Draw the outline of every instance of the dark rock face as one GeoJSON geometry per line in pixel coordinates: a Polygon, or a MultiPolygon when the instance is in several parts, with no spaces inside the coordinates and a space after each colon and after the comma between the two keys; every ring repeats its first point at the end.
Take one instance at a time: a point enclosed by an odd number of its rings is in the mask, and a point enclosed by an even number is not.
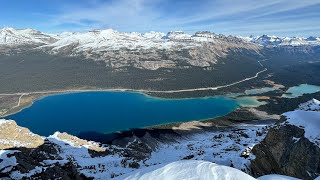
{"type": "Polygon", "coordinates": [[[314,179],[320,175],[320,148],[314,144],[304,137],[304,130],[298,127],[291,125],[284,125],[272,128],[271,128],[263,141],[259,144],[255,146],[252,151],[256,157],[251,163],[251,168],[253,176],[257,177],[268,174],[281,174],[285,175],[299,178],[304,179],[314,179]]]}
{"type": "Polygon", "coordinates": [[[49,167],[45,170],[42,172],[31,177],[33,179],[59,179],[70,180],[77,179],[75,180],[90,179],[79,174],[75,166],[75,165],[70,162],[66,164],[62,166],[56,165],[58,166],[53,166],[49,167]]]}
{"type": "MultiPolygon", "coordinates": [[[[75,165],[71,161],[65,164],[61,164],[57,163],[52,165],[44,165],[43,161],[48,160],[61,160],[61,157],[59,156],[58,147],[54,144],[45,140],[44,144],[36,148],[17,148],[15,153],[10,156],[15,156],[17,163],[17,165],[9,172],[4,173],[0,171],[0,179],[10,177],[10,173],[13,171],[18,171],[22,173],[28,173],[33,170],[37,167],[41,167],[41,171],[36,173],[29,178],[33,179],[58,179],[56,178],[68,180],[75,179],[89,179],[84,177],[78,172],[75,165]]],[[[21,178],[24,179],[29,179],[27,178],[21,178]]]]}

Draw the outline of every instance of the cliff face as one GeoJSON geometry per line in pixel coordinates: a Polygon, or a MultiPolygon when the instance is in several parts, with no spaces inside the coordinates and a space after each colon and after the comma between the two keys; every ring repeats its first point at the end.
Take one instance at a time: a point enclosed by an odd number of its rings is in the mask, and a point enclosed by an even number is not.
{"type": "Polygon", "coordinates": [[[259,144],[254,147],[252,151],[256,158],[251,162],[251,166],[252,172],[255,177],[268,174],[283,174],[299,178],[306,179],[313,179],[319,176],[320,170],[320,148],[313,143],[308,140],[304,135],[304,130],[298,127],[291,125],[286,125],[278,128],[274,128],[270,129],[265,139],[259,144]]]}
{"type": "Polygon", "coordinates": [[[319,113],[320,103],[318,100],[314,99],[306,103],[301,104],[295,111],[284,113],[283,121],[269,130],[264,140],[253,148],[252,152],[256,157],[251,163],[252,174],[256,177],[267,174],[282,174],[304,179],[312,179],[317,178],[320,174],[320,133],[320,111],[319,113]]]}

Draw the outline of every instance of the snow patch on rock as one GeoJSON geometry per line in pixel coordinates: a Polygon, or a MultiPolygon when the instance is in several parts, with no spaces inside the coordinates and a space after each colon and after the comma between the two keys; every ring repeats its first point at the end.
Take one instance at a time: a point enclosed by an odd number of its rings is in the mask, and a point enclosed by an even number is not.
{"type": "Polygon", "coordinates": [[[18,165],[17,164],[15,156],[9,156],[8,158],[8,155],[10,155],[18,151],[10,150],[0,150],[0,160],[3,160],[1,161],[0,162],[0,172],[4,173],[8,172],[12,170],[14,166],[18,165]]]}
{"type": "Polygon", "coordinates": [[[298,109],[294,111],[288,112],[283,114],[287,119],[286,123],[302,128],[305,132],[305,137],[309,139],[310,141],[314,143],[320,147],[320,115],[319,108],[320,103],[317,99],[312,99],[312,100],[305,103],[300,104],[298,109]]]}
{"type": "Polygon", "coordinates": [[[309,139],[312,142],[316,144],[320,147],[320,112],[308,111],[298,110],[294,110],[296,111],[293,111],[285,113],[284,114],[287,118],[288,125],[289,124],[294,125],[298,127],[303,128],[305,132],[305,137],[309,139]]]}

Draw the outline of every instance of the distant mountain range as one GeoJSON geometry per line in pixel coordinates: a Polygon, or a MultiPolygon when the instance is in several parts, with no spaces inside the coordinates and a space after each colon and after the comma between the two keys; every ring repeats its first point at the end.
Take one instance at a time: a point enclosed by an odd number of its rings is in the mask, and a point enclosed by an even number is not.
{"type": "Polygon", "coordinates": [[[309,46],[315,47],[320,45],[320,37],[314,37],[305,38],[295,37],[280,37],[264,35],[256,37],[238,37],[212,33],[208,31],[201,31],[194,34],[188,34],[182,31],[172,31],[167,33],[155,32],[140,33],[136,32],[119,32],[113,29],[95,30],[84,32],[65,32],[58,34],[50,34],[31,29],[24,29],[4,28],[0,30],[0,54],[10,54],[23,51],[40,51],[52,55],[58,55],[76,57],[80,57],[83,59],[89,59],[105,61],[108,68],[119,69],[129,67],[133,67],[141,69],[156,70],[160,68],[179,69],[186,69],[192,67],[199,67],[210,70],[219,62],[231,54],[239,56],[244,54],[249,55],[260,55],[265,47],[284,47],[289,50],[293,47],[300,47],[301,52],[311,53],[310,49],[306,51],[304,47],[309,46]]]}
{"type": "Polygon", "coordinates": [[[254,44],[237,37],[220,35],[208,32],[197,32],[193,36],[180,31],[170,32],[166,34],[158,32],[139,33],[135,32],[125,33],[127,32],[119,32],[111,29],[101,30],[96,30],[85,32],[66,32],[59,34],[48,34],[38,31],[30,29],[19,30],[11,28],[4,28],[0,30],[0,51],[7,53],[15,49],[24,50],[39,50],[51,54],[70,56],[81,56],[87,59],[102,60],[107,62],[107,66],[111,67],[115,69],[129,66],[144,69],[156,70],[160,68],[175,68],[180,64],[184,64],[183,68],[188,68],[188,66],[205,67],[209,67],[213,64],[216,64],[219,58],[226,56],[230,50],[236,50],[246,49],[252,52],[258,52],[260,47],[254,44]]]}
{"type": "Polygon", "coordinates": [[[262,35],[263,36],[259,36],[253,37],[255,36],[245,37],[241,37],[244,39],[250,42],[265,46],[296,46],[315,45],[320,45],[320,37],[317,37],[311,36],[307,38],[299,37],[280,37],[276,36],[262,35]]]}
{"type": "Polygon", "coordinates": [[[79,48],[97,48],[97,46],[109,49],[130,48],[128,49],[157,47],[160,48],[168,48],[180,43],[177,42],[206,42],[219,43],[219,41],[241,42],[244,41],[266,46],[289,46],[312,45],[320,45],[320,37],[311,36],[307,38],[301,37],[282,37],[265,35],[259,36],[241,37],[243,36],[225,36],[221,34],[217,34],[206,31],[200,31],[193,34],[188,34],[182,31],[171,31],[166,34],[161,32],[155,32],[153,31],[145,33],[131,32],[119,32],[112,29],[98,30],[94,30],[86,32],[65,32],[58,34],[50,34],[31,29],[2,28],[0,31],[0,45],[14,46],[17,45],[48,45],[44,47],[51,47],[56,49],[59,49],[74,43],[78,43],[79,48]],[[175,43],[171,42],[175,40],[175,43]]]}

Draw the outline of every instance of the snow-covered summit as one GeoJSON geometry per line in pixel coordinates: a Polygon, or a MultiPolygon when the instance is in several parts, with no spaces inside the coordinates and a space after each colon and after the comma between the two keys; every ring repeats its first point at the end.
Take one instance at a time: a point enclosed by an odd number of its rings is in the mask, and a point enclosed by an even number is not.
{"type": "Polygon", "coordinates": [[[85,32],[78,32],[74,33],[68,32],[62,33],[58,35],[60,38],[57,42],[44,46],[45,48],[50,47],[57,51],[62,48],[72,45],[76,47],[77,51],[95,50],[99,51],[100,50],[111,50],[125,48],[130,49],[134,49],[155,47],[159,47],[169,45],[164,42],[162,43],[159,42],[164,35],[164,33],[156,32],[141,33],[133,32],[128,33],[126,32],[119,32],[115,30],[111,29],[106,29],[104,30],[96,30],[85,32]]]}
{"type": "Polygon", "coordinates": [[[5,45],[9,46],[18,45],[34,45],[49,44],[58,40],[54,38],[54,36],[49,35],[36,30],[30,29],[19,29],[9,28],[8,27],[0,29],[0,45],[5,45]]]}
{"type": "Polygon", "coordinates": [[[292,46],[309,45],[320,45],[320,38],[318,37],[311,36],[307,38],[299,37],[281,37],[265,35],[254,37],[255,36],[237,38],[230,36],[219,35],[208,31],[200,31],[193,34],[189,34],[182,31],[171,31],[167,33],[151,31],[146,33],[130,32],[121,32],[111,29],[95,30],[84,32],[65,32],[57,34],[51,34],[45,33],[32,29],[16,29],[7,27],[0,29],[0,45],[12,46],[25,45],[47,45],[58,49],[61,47],[65,47],[71,44],[77,44],[81,45],[88,44],[87,47],[93,48],[114,46],[116,48],[127,48],[132,49],[142,47],[144,48],[157,47],[161,48],[166,47],[170,47],[175,44],[171,41],[182,42],[213,42],[220,43],[220,40],[226,40],[243,43],[240,39],[244,41],[258,44],[264,46],[279,46],[288,45],[292,46]],[[169,39],[170,43],[167,42],[169,39]]]}
{"type": "Polygon", "coordinates": [[[273,36],[265,35],[261,35],[263,36],[259,36],[253,37],[255,36],[245,37],[240,37],[243,39],[249,42],[255,43],[264,46],[271,46],[275,47],[280,46],[294,46],[313,45],[320,45],[320,38],[311,36],[311,37],[306,38],[302,37],[280,37],[272,35],[273,36]]]}

